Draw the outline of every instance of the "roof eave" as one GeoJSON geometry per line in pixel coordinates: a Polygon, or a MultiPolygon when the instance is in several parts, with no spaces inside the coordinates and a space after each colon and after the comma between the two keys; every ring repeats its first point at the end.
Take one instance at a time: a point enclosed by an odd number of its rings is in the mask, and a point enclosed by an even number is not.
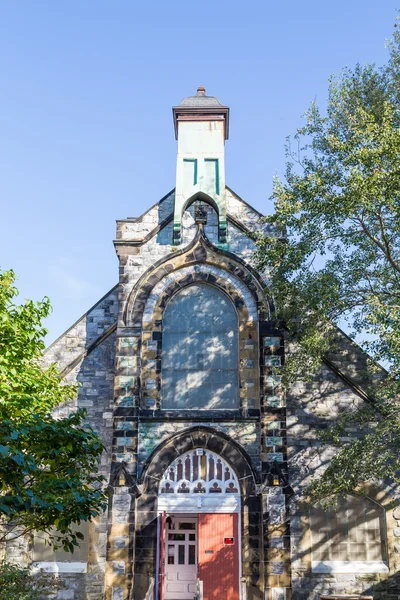
{"type": "Polygon", "coordinates": [[[176,106],[172,108],[175,134],[175,138],[178,139],[178,117],[182,115],[183,116],[196,116],[198,117],[203,115],[209,117],[215,115],[224,116],[224,126],[225,140],[229,139],[229,107],[221,105],[220,107],[188,107],[176,106]]]}

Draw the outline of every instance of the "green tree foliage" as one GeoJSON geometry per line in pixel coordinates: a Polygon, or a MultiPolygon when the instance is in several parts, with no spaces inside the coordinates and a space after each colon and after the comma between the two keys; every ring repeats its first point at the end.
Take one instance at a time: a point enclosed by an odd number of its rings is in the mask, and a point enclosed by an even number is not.
{"type": "Polygon", "coordinates": [[[77,388],[63,382],[55,364],[45,365],[43,358],[45,330],[41,322],[49,314],[50,304],[47,298],[37,303],[27,300],[24,304],[16,305],[14,300],[18,293],[14,284],[15,278],[13,271],[0,272],[0,542],[38,531],[45,532],[53,545],[61,545],[71,552],[83,535],[70,528],[72,523],[79,523],[99,514],[106,506],[105,496],[101,489],[102,479],[97,473],[99,460],[104,448],[101,441],[92,429],[84,424],[85,411],[81,410],[65,418],[55,419],[50,413],[58,405],[70,402],[76,397],[77,388]]]}
{"type": "Polygon", "coordinates": [[[323,113],[314,102],[305,114],[305,124],[287,144],[287,166],[284,181],[276,177],[274,185],[275,214],[266,220],[276,228],[287,232],[286,242],[273,236],[258,237],[258,256],[260,265],[270,268],[271,284],[277,303],[277,318],[283,319],[296,344],[283,372],[286,384],[298,377],[309,377],[318,370],[325,355],[334,348],[337,336],[335,325],[345,325],[354,337],[364,337],[364,347],[374,360],[384,364],[388,371],[384,379],[372,360],[365,376],[369,383],[369,391],[374,400],[372,406],[356,415],[345,415],[324,439],[341,447],[323,478],[310,487],[315,500],[333,493],[345,493],[377,475],[394,478],[399,471],[400,427],[399,411],[400,371],[400,35],[396,28],[388,62],[383,68],[357,65],[354,70],[347,69],[330,81],[327,111],[323,113]],[[341,440],[351,422],[358,421],[363,426],[375,420],[375,425],[361,441],[343,445],[341,440]]]}
{"type": "Polygon", "coordinates": [[[11,563],[0,562],[0,600],[42,600],[63,587],[61,580],[52,576],[42,574],[32,573],[30,569],[19,567],[11,563]]]}

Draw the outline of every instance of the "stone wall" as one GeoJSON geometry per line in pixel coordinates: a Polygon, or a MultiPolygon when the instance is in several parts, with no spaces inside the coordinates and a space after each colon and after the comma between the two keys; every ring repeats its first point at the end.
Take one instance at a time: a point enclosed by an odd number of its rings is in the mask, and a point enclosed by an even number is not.
{"type": "Polygon", "coordinates": [[[69,376],[68,382],[73,382],[77,371],[72,369],[82,360],[90,347],[94,344],[111,328],[115,326],[116,322],[118,307],[118,300],[117,287],[114,287],[90,309],[74,324],[63,334],[48,347],[45,354],[45,360],[49,363],[56,361],[61,371],[65,371],[64,376],[69,376]]]}
{"type": "MultiPolygon", "coordinates": [[[[317,573],[312,571],[311,541],[309,523],[309,506],[304,503],[304,490],[313,478],[324,471],[336,449],[322,447],[317,435],[318,430],[324,429],[335,423],[339,415],[357,410],[365,401],[350,384],[327,366],[323,366],[312,382],[298,382],[292,386],[287,394],[287,435],[289,474],[290,484],[294,492],[290,505],[290,517],[293,600],[319,600],[321,594],[331,595],[340,594],[368,594],[374,592],[374,600],[398,600],[400,587],[396,589],[395,575],[400,567],[398,539],[396,536],[400,534],[395,516],[400,517],[400,513],[392,510],[396,503],[396,492],[383,484],[365,487],[364,493],[384,508],[386,517],[386,530],[381,533],[386,538],[389,567],[389,573],[368,573],[368,565],[365,573],[317,573]],[[379,587],[383,591],[378,594],[379,587]]],[[[341,366],[348,374],[362,368],[366,356],[344,337],[345,346],[343,354],[336,356],[336,367],[341,366]]],[[[354,436],[362,435],[355,427],[354,436]]]]}
{"type": "MultiPolygon", "coordinates": [[[[333,450],[322,451],[316,434],[318,428],[329,426],[343,410],[356,410],[365,400],[365,355],[343,334],[341,352],[332,356],[312,383],[297,382],[286,396],[281,391],[279,369],[285,358],[284,334],[271,328],[269,299],[264,296],[269,273],[256,275],[253,270],[255,244],[250,235],[261,228],[260,215],[226,187],[228,242],[219,245],[217,213],[208,205],[207,222],[202,230],[195,222],[193,205],[186,210],[182,220],[182,243],[173,246],[174,191],[169,194],[140,217],[118,221],[116,247],[120,262],[119,283],[48,349],[45,360],[57,361],[67,381],[80,384],[76,401],[55,411],[57,416],[65,416],[80,406],[87,410],[87,422],[100,434],[106,447],[99,469],[114,492],[108,512],[90,525],[88,568],[87,574],[64,574],[66,588],[58,593],[58,600],[126,600],[133,589],[136,600],[143,600],[155,568],[157,532],[157,496],[158,475],[179,453],[202,444],[240,465],[243,500],[241,520],[243,538],[242,563],[249,598],[269,600],[319,600],[320,593],[376,593],[375,600],[397,600],[395,575],[400,557],[400,514],[393,509],[393,490],[366,490],[386,511],[390,569],[389,578],[379,575],[334,574],[326,575],[312,573],[307,509],[301,501],[305,485],[329,460],[333,450]],[[223,415],[217,411],[178,414],[162,410],[160,402],[163,309],[175,292],[194,281],[219,286],[235,305],[239,317],[240,409],[223,415]]],[[[29,559],[29,546],[22,546],[9,551],[29,559]]]]}
{"type": "MultiPolygon", "coordinates": [[[[173,200],[169,195],[139,219],[118,222],[116,248],[120,261],[119,310],[117,338],[113,450],[114,472],[122,465],[130,487],[125,486],[125,513],[113,506],[110,527],[110,540],[123,536],[122,531],[132,531],[130,545],[118,550],[118,569],[115,565],[116,548],[110,548],[106,580],[106,598],[111,600],[116,593],[125,597],[133,587],[135,596],[139,600],[146,594],[150,573],[154,571],[156,540],[156,497],[137,492],[134,483],[142,476],[143,470],[158,450],[169,447],[172,438],[190,431],[195,427],[209,427],[225,436],[231,436],[249,457],[257,476],[261,477],[261,429],[259,422],[258,318],[269,314],[268,302],[264,298],[264,283],[245,265],[253,259],[254,244],[246,228],[246,223],[253,227],[259,215],[231,193],[227,191],[235,212],[235,219],[228,220],[228,246],[219,244],[216,212],[207,206],[207,222],[200,228],[194,218],[195,205],[190,206],[183,216],[182,243],[172,246],[172,222],[167,209],[173,200]],[[183,411],[178,414],[164,414],[160,402],[160,380],[162,353],[162,322],[164,307],[174,293],[193,282],[219,286],[231,300],[239,316],[240,408],[223,416],[217,411],[183,411]],[[136,511],[128,509],[136,503],[136,511]]],[[[246,536],[251,531],[254,544],[262,546],[260,500],[254,494],[243,508],[246,521],[249,509],[257,522],[246,523],[246,536]]],[[[251,555],[246,572],[250,582],[257,582],[255,597],[263,588],[263,567],[259,551],[249,547],[246,558],[251,555]]],[[[115,482],[115,499],[122,490],[115,482]]]]}
{"type": "MultiPolygon", "coordinates": [[[[70,383],[77,383],[79,387],[75,402],[60,407],[54,411],[54,416],[62,418],[79,408],[84,408],[87,412],[86,422],[99,434],[106,448],[101,458],[99,473],[104,476],[105,486],[109,483],[111,455],[115,344],[115,326],[117,310],[117,296],[115,287],[62,336],[48,348],[45,358],[49,363],[56,360],[65,373],[65,379],[70,383]]],[[[92,521],[89,527],[89,541],[87,573],[64,573],[59,575],[66,587],[57,593],[56,600],[99,600],[103,598],[104,590],[104,576],[107,546],[107,512],[92,521]]],[[[12,552],[8,551],[8,557],[13,558],[12,552]]],[[[75,561],[72,554],[71,561],[75,561]]]]}
{"type": "Polygon", "coordinates": [[[177,434],[190,429],[195,426],[212,427],[215,431],[220,431],[233,439],[244,448],[251,459],[253,464],[258,471],[261,471],[260,454],[260,426],[258,422],[239,421],[237,422],[219,422],[215,420],[211,419],[205,422],[197,421],[174,422],[156,421],[157,420],[145,421],[141,421],[139,426],[138,476],[140,477],[144,466],[156,448],[165,441],[177,434]]]}

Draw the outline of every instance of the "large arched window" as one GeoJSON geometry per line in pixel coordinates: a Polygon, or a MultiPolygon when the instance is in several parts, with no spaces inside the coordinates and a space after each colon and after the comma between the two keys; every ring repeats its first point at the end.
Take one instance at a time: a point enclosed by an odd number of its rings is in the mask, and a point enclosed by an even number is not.
{"type": "Polygon", "coordinates": [[[195,284],[183,289],[172,298],[165,309],[163,320],[162,355],[162,409],[238,409],[238,319],[234,305],[226,295],[214,286],[203,284],[195,284]]]}
{"type": "Polygon", "coordinates": [[[353,496],[349,495],[338,499],[337,505],[325,510],[321,507],[315,507],[310,510],[310,518],[313,570],[322,572],[346,570],[346,563],[353,563],[349,567],[353,572],[357,572],[357,564],[362,571],[373,572],[385,570],[385,565],[378,565],[385,560],[384,533],[384,511],[380,506],[365,496],[353,496]]]}

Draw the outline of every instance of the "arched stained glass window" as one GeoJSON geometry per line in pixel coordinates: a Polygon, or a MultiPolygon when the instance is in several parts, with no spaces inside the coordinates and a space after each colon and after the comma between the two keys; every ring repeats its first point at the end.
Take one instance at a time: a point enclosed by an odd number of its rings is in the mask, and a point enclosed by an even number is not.
{"type": "Polygon", "coordinates": [[[162,356],[162,409],[233,409],[239,407],[238,390],[238,319],[234,305],[226,295],[214,286],[203,284],[196,284],[185,288],[172,298],[165,309],[163,321],[162,356]]]}

